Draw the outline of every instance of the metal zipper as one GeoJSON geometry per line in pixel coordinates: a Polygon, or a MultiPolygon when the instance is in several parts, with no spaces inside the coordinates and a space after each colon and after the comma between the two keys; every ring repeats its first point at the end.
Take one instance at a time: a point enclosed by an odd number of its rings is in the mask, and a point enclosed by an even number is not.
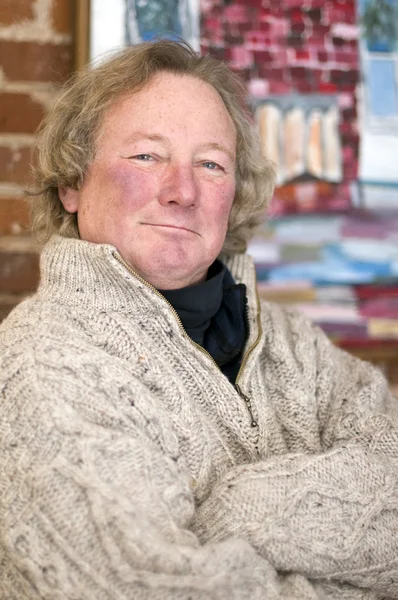
{"type": "Polygon", "coordinates": [[[239,385],[235,383],[235,387],[237,391],[240,396],[244,401],[246,405],[251,418],[251,427],[258,427],[258,423],[255,419],[253,413],[251,404],[251,400],[243,393],[239,385]]]}
{"type": "MultiPolygon", "coordinates": [[[[254,416],[253,412],[250,398],[244,394],[238,382],[238,381],[242,374],[245,364],[247,363],[248,357],[251,353],[257,346],[260,340],[262,333],[262,328],[260,316],[260,304],[257,287],[256,290],[257,312],[257,325],[258,335],[254,343],[245,355],[243,359],[235,381],[235,387],[238,393],[246,404],[249,413],[251,418],[251,426],[254,428],[258,428],[258,423],[254,416]]],[[[248,310],[246,306],[246,314],[247,322],[249,325],[248,318],[248,310]]],[[[258,448],[256,445],[256,449],[258,453],[258,448]]]]}
{"type": "MultiPolygon", "coordinates": [[[[129,266],[120,255],[114,253],[114,256],[119,263],[131,274],[142,283],[150,289],[169,306],[183,335],[196,347],[211,360],[214,365],[220,370],[219,366],[208,351],[192,340],[185,330],[178,314],[171,304],[158,290],[129,267],[129,266]]],[[[248,357],[258,344],[261,337],[262,331],[261,321],[258,315],[258,329],[259,333],[254,343],[244,356],[235,381],[235,388],[239,395],[244,401],[247,407],[251,420],[251,427],[258,427],[258,423],[255,419],[252,410],[251,401],[242,391],[240,387],[237,383],[243,371],[244,365],[246,364],[248,357]]],[[[256,292],[257,305],[259,308],[259,299],[257,289],[256,292]]]]}
{"type": "MultiPolygon", "coordinates": [[[[262,328],[260,316],[260,302],[257,287],[256,289],[257,313],[257,323],[258,335],[255,341],[248,351],[245,354],[238,372],[236,379],[235,387],[237,387],[237,383],[242,374],[244,368],[249,356],[253,350],[257,347],[262,335],[262,328]]],[[[241,396],[241,391],[240,393],[238,389],[238,394],[239,392],[241,396]]]]}
{"type": "Polygon", "coordinates": [[[186,332],[184,328],[180,318],[178,314],[174,308],[171,304],[158,290],[139,275],[129,267],[129,266],[118,254],[114,254],[114,256],[119,263],[126,268],[126,270],[142,283],[149,288],[169,306],[178,324],[181,331],[186,338],[204,354],[210,358],[219,371],[219,366],[210,354],[201,346],[192,340],[186,332]]]}

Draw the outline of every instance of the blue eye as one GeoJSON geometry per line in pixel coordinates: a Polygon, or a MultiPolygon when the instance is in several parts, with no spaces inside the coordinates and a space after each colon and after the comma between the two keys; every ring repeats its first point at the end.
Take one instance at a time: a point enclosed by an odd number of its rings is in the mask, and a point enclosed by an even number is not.
{"type": "Polygon", "coordinates": [[[205,167],[211,170],[216,170],[221,168],[218,164],[212,161],[205,161],[203,164],[205,167]]]}
{"type": "Polygon", "coordinates": [[[134,158],[144,161],[148,161],[152,159],[152,156],[148,154],[139,154],[133,157],[134,158]]]}

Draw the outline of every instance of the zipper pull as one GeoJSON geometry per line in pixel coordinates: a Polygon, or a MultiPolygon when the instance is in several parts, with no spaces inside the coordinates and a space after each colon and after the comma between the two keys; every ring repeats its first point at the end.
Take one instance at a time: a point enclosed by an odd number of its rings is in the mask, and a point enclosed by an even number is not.
{"type": "Polygon", "coordinates": [[[235,387],[237,391],[240,396],[244,401],[248,409],[251,419],[251,425],[254,429],[254,427],[258,427],[258,423],[254,418],[254,414],[253,416],[251,401],[242,391],[239,385],[235,383],[235,387]]]}

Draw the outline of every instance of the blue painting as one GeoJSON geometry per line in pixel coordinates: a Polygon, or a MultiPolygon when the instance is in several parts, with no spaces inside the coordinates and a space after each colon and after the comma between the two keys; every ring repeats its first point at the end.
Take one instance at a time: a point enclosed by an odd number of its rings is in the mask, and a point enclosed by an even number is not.
{"type": "Polygon", "coordinates": [[[148,41],[159,38],[168,39],[183,39],[191,44],[197,50],[199,46],[199,9],[197,0],[126,0],[126,44],[133,44],[142,41],[148,41]]]}

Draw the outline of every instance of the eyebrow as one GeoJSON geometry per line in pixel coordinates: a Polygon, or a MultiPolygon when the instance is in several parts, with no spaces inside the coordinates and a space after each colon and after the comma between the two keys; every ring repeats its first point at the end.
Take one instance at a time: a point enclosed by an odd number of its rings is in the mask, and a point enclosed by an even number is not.
{"type": "Polygon", "coordinates": [[[157,141],[165,143],[169,143],[166,137],[159,134],[151,134],[144,132],[137,131],[130,135],[122,141],[125,143],[131,143],[140,140],[144,139],[148,139],[152,141],[157,141]]]}
{"type": "MultiPolygon", "coordinates": [[[[144,140],[144,139],[163,143],[167,145],[170,143],[167,137],[159,134],[151,134],[144,132],[137,131],[127,137],[122,141],[126,144],[135,142],[139,140],[144,140]]],[[[216,150],[220,151],[224,153],[234,162],[236,158],[234,153],[233,153],[227,148],[223,145],[216,142],[209,142],[211,143],[206,143],[200,146],[200,150],[216,150]]]]}
{"type": "Polygon", "coordinates": [[[207,149],[212,149],[220,151],[224,153],[229,156],[229,157],[234,163],[235,159],[235,154],[233,153],[229,150],[223,145],[218,143],[208,143],[201,146],[200,145],[200,149],[206,150],[207,149]]]}

